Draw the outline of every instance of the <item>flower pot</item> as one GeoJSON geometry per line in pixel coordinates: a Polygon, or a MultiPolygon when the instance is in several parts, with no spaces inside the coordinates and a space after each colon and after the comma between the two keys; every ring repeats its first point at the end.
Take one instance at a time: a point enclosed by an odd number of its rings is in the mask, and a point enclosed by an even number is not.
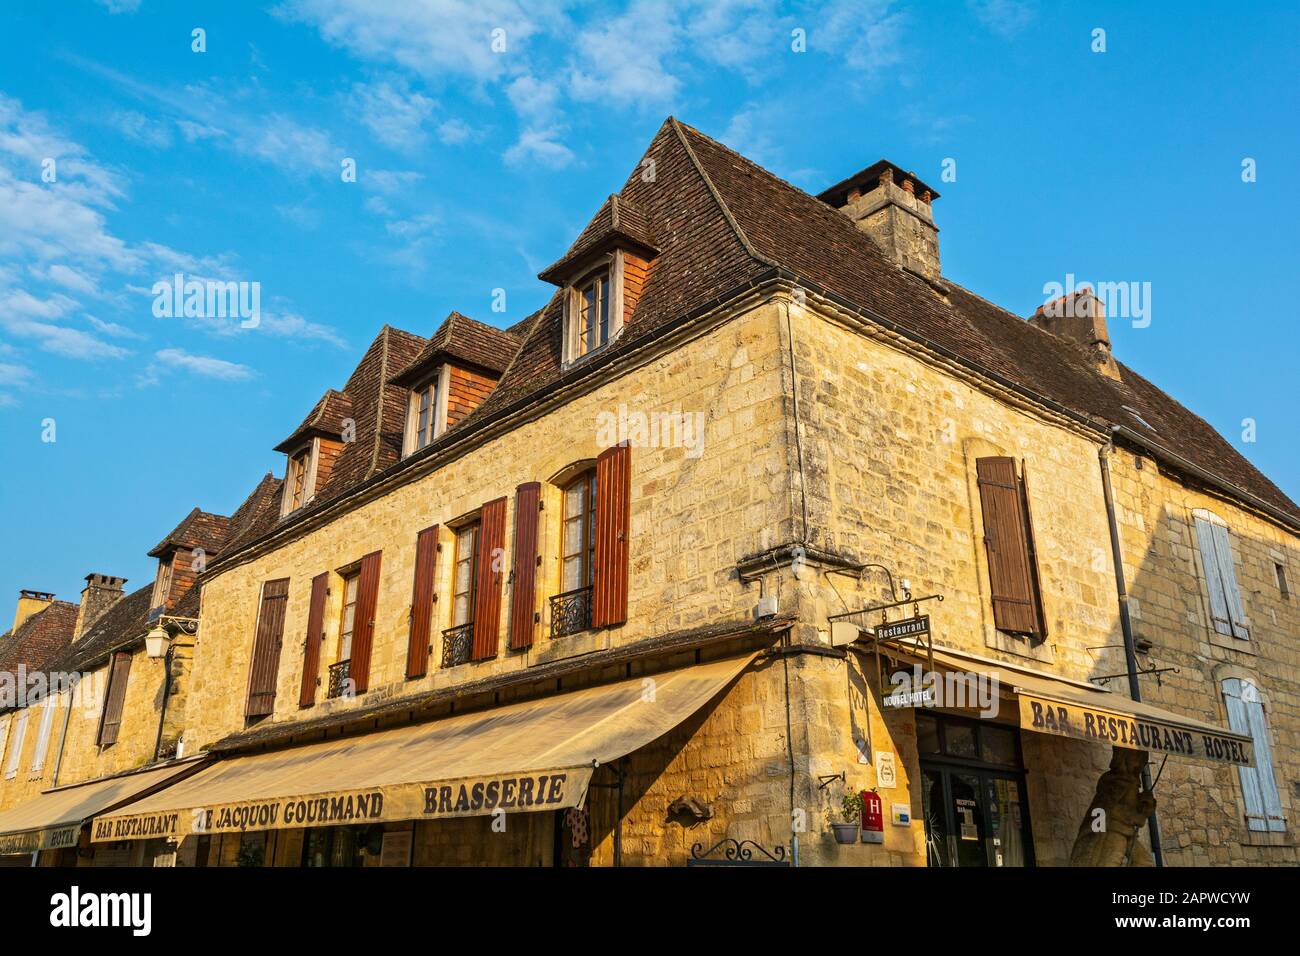
{"type": "Polygon", "coordinates": [[[853,844],[858,841],[859,823],[832,823],[831,825],[835,836],[836,842],[840,844],[853,844]]]}

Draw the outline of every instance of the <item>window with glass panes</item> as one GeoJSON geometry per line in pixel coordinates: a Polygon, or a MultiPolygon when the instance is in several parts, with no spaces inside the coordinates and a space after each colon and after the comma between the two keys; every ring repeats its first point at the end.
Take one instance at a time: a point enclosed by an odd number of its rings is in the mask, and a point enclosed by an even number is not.
{"type": "Polygon", "coordinates": [[[582,356],[599,348],[607,343],[609,336],[609,308],[610,284],[608,272],[601,272],[590,278],[578,288],[576,355],[582,356]]]}
{"type": "Polygon", "coordinates": [[[306,449],[290,459],[288,485],[289,483],[289,509],[293,510],[301,506],[305,500],[305,484],[310,455],[310,449],[306,449]]]}
{"type": "Polygon", "coordinates": [[[360,573],[356,571],[343,575],[343,600],[338,653],[337,660],[341,662],[351,658],[352,640],[354,630],[358,588],[360,573]]]}
{"type": "Polygon", "coordinates": [[[567,592],[591,586],[593,582],[595,539],[596,473],[594,469],[578,477],[565,488],[562,551],[563,568],[562,573],[562,591],[567,592]]]}
{"type": "Polygon", "coordinates": [[[425,447],[433,441],[436,431],[436,416],[437,400],[436,383],[432,382],[415,391],[415,408],[416,418],[415,441],[414,447],[417,450],[425,447]]]}
{"type": "Polygon", "coordinates": [[[456,554],[454,570],[453,619],[453,627],[469,624],[473,619],[476,582],[475,568],[479,526],[477,522],[456,530],[456,554]]]}

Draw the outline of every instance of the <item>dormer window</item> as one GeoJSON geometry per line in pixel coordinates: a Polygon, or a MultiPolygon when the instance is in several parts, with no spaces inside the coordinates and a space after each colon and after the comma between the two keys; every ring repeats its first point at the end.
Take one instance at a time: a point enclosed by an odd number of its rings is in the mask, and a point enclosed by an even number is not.
{"type": "Polygon", "coordinates": [[[446,429],[447,417],[448,365],[442,365],[432,376],[410,390],[406,431],[404,441],[404,455],[409,455],[428,446],[446,429]]]}
{"type": "Polygon", "coordinates": [[[301,448],[298,452],[289,455],[285,480],[281,514],[286,515],[305,505],[311,499],[314,482],[314,454],[315,442],[301,448]]]}
{"type": "Polygon", "coordinates": [[[614,251],[596,270],[587,272],[569,287],[566,298],[565,363],[575,362],[601,349],[614,340],[622,327],[624,314],[622,285],[623,257],[621,251],[614,251]]]}
{"type": "Polygon", "coordinates": [[[610,289],[609,272],[602,271],[590,277],[578,290],[577,313],[577,347],[576,356],[582,356],[607,344],[609,337],[609,309],[610,289]]]}

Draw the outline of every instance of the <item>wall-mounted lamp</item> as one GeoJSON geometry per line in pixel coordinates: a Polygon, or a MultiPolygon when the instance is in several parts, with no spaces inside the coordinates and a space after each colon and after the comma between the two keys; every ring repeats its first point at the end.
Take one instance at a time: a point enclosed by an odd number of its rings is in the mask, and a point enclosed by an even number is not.
{"type": "Polygon", "coordinates": [[[160,625],[155,625],[147,634],[145,640],[146,651],[149,658],[156,660],[165,658],[171,638],[167,630],[160,625]]]}

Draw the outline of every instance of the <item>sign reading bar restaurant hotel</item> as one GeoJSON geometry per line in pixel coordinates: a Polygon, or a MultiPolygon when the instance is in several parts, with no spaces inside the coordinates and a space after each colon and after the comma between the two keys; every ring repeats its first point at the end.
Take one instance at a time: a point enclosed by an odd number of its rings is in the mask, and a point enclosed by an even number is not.
{"type": "Polygon", "coordinates": [[[550,772],[468,779],[439,783],[378,787],[366,790],[297,796],[96,818],[91,838],[98,842],[202,834],[421,819],[436,819],[488,815],[499,810],[508,812],[565,809],[580,805],[592,775],[590,767],[550,772]]]}
{"type": "Polygon", "coordinates": [[[1043,733],[1079,739],[1158,754],[1191,757],[1222,764],[1250,766],[1254,763],[1250,743],[1237,736],[1209,730],[1196,730],[1162,722],[1054,700],[1038,698],[1020,691],[1019,698],[1021,728],[1043,733]]]}
{"type": "Polygon", "coordinates": [[[80,825],[68,826],[19,832],[0,835],[0,855],[27,853],[45,849],[53,849],[76,846],[80,825]]]}

